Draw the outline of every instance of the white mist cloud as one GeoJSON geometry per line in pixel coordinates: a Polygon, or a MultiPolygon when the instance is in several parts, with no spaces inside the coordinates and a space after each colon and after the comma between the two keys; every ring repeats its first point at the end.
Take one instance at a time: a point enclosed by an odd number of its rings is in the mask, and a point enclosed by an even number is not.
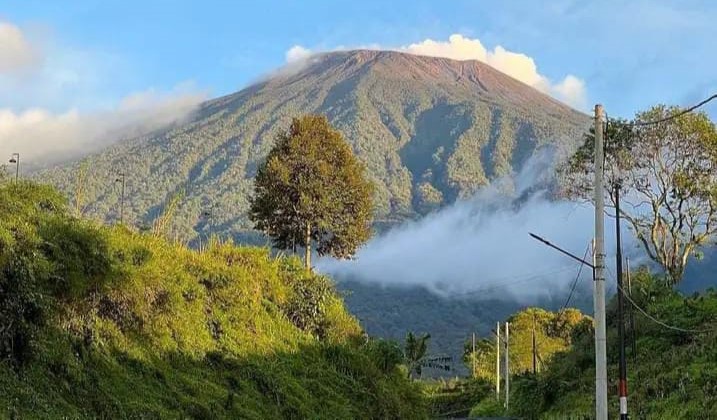
{"type": "Polygon", "coordinates": [[[116,88],[127,69],[122,66],[119,58],[108,53],[90,51],[59,43],[56,36],[42,36],[42,32],[30,32],[10,23],[0,22],[0,132],[0,162],[4,162],[11,153],[20,153],[24,162],[31,165],[41,165],[87,154],[121,139],[145,134],[187,117],[208,95],[188,81],[167,90],[147,89],[117,98],[116,88]]]}
{"type": "Polygon", "coordinates": [[[286,51],[285,57],[287,64],[291,64],[300,61],[304,60],[312,55],[312,51],[300,45],[295,45],[286,51]]]}
{"type": "Polygon", "coordinates": [[[37,63],[39,59],[39,51],[29,41],[19,27],[7,22],[0,21],[0,75],[7,74],[13,74],[31,67],[37,63]]]}
{"type": "MultiPolygon", "coordinates": [[[[408,45],[395,48],[384,48],[419,55],[447,58],[457,60],[475,60],[483,62],[512,77],[560,100],[575,108],[583,110],[587,107],[586,90],[584,81],[573,75],[569,74],[557,83],[553,83],[549,78],[539,73],[534,59],[528,55],[507,50],[501,46],[497,46],[492,50],[487,49],[478,38],[472,39],[459,34],[452,34],[447,41],[438,41],[430,39],[408,45]]],[[[313,52],[309,49],[300,45],[295,45],[286,52],[287,64],[307,59],[313,52]]],[[[368,47],[360,47],[371,49],[383,49],[375,44],[368,47]]],[[[338,47],[333,50],[342,50],[346,47],[338,47]]]]}
{"type": "Polygon", "coordinates": [[[18,112],[8,108],[0,108],[0,159],[16,152],[20,154],[25,162],[37,164],[49,163],[82,155],[95,151],[124,138],[144,134],[181,120],[189,115],[206,96],[204,92],[197,91],[190,86],[180,86],[169,92],[159,92],[153,89],[128,95],[114,108],[107,110],[83,113],[75,109],[57,113],[41,108],[33,108],[18,112]]]}
{"type": "MultiPolygon", "coordinates": [[[[543,155],[531,161],[515,179],[503,181],[516,185],[516,195],[507,196],[499,184],[478,192],[471,200],[461,202],[414,222],[409,222],[373,239],[357,252],[355,260],[341,261],[325,258],[319,260],[318,269],[340,279],[349,279],[383,285],[401,286],[423,286],[441,295],[458,297],[514,299],[527,304],[549,296],[564,296],[578,270],[579,263],[531,238],[528,233],[535,233],[582,257],[593,236],[594,215],[592,206],[551,200],[539,186],[552,172],[552,166],[543,155]]],[[[625,253],[640,255],[631,235],[627,234],[623,236],[625,253]]],[[[592,288],[590,269],[584,266],[580,289],[592,288]]],[[[606,222],[608,255],[614,255],[609,218],[606,222]]]]}

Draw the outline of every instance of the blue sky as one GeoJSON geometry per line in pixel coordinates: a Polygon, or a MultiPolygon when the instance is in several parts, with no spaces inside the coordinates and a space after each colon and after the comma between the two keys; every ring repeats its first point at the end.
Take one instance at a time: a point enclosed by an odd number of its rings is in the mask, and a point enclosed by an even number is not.
{"type": "Polygon", "coordinates": [[[657,102],[686,105],[717,91],[717,25],[717,2],[707,1],[614,0],[592,1],[565,0],[549,1],[371,1],[249,1],[112,0],[56,1],[4,0],[0,6],[0,25],[19,31],[25,46],[32,46],[33,56],[14,68],[3,67],[3,34],[0,30],[0,140],[3,134],[2,117],[14,123],[36,121],[26,115],[29,110],[41,111],[41,118],[78,118],[91,113],[111,120],[110,113],[142,106],[164,106],[178,98],[187,102],[234,92],[286,62],[285,53],[296,44],[313,51],[366,46],[396,49],[430,40],[446,43],[452,34],[460,34],[464,39],[477,40],[493,55],[498,47],[533,60],[540,77],[552,84],[543,90],[559,97],[559,84],[570,74],[581,83],[581,109],[587,112],[595,102],[602,102],[611,115],[628,116],[657,102]]]}

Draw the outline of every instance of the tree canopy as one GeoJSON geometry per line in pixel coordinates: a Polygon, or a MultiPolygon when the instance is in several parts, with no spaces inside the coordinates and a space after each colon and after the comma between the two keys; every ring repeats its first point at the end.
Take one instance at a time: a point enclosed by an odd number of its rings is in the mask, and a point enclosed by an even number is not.
{"type": "Polygon", "coordinates": [[[341,134],[330,125],[326,117],[318,115],[307,115],[293,120],[288,131],[279,135],[265,162],[259,167],[255,181],[255,193],[252,199],[250,217],[258,229],[263,231],[273,239],[274,246],[283,249],[294,249],[298,246],[305,248],[305,265],[310,269],[312,243],[316,244],[318,255],[331,255],[338,258],[348,258],[370,237],[373,208],[372,199],[372,185],[366,178],[364,166],[354,155],[350,147],[341,134]]]}
{"type": "MultiPolygon", "coordinates": [[[[621,193],[620,216],[627,221],[649,257],[663,267],[673,283],[680,282],[690,255],[700,256],[700,249],[714,237],[717,227],[717,129],[705,113],[689,113],[673,118],[682,109],[660,105],[637,114],[633,121],[609,120],[605,138],[605,171],[607,204],[615,206],[615,186],[619,186],[621,193]]],[[[592,181],[594,166],[594,131],[585,136],[585,142],[561,169],[564,191],[569,196],[590,199],[592,195],[592,181]]]]}

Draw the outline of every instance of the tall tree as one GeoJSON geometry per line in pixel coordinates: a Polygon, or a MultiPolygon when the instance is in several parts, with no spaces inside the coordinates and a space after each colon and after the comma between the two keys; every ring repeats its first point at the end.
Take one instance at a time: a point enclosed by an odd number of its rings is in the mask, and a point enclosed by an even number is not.
{"type": "Polygon", "coordinates": [[[305,262],[307,269],[311,269],[311,253],[314,242],[318,255],[331,255],[338,258],[348,258],[370,237],[373,208],[372,199],[373,186],[366,178],[364,166],[354,155],[349,145],[338,131],[331,126],[325,116],[308,115],[293,120],[288,131],[279,135],[265,162],[259,167],[255,182],[255,193],[251,203],[250,216],[256,227],[270,236],[278,249],[291,249],[301,245],[305,250],[305,262]]]}
{"type": "MultiPolygon", "coordinates": [[[[634,121],[610,120],[606,131],[605,152],[605,171],[608,202],[615,206],[615,186],[619,184],[621,195],[621,215],[636,235],[648,256],[663,267],[674,285],[681,280],[690,255],[701,256],[700,249],[712,239],[717,231],[717,132],[714,124],[705,113],[689,113],[671,119],[682,109],[660,105],[638,114],[634,121]]],[[[563,180],[562,184],[567,195],[589,199],[592,195],[594,132],[585,135],[585,142],[560,170],[563,180]]]]}

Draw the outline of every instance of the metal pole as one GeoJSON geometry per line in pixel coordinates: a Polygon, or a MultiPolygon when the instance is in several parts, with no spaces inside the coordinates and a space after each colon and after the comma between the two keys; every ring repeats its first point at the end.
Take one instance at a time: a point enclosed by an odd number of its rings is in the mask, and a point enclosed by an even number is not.
{"type": "Polygon", "coordinates": [[[476,375],[476,340],[475,331],[472,335],[472,375],[470,376],[475,377],[476,375]]]}
{"type": "Polygon", "coordinates": [[[603,126],[603,105],[597,104],[595,108],[594,122],[595,126],[594,198],[595,206],[595,260],[594,305],[596,373],[595,379],[596,383],[595,393],[596,420],[607,420],[607,381],[606,348],[605,294],[605,263],[604,240],[604,190],[603,183],[604,161],[603,126]]]}
{"type": "Polygon", "coordinates": [[[509,322],[505,322],[505,347],[506,345],[505,352],[505,405],[506,411],[509,407],[509,403],[510,381],[510,372],[509,349],[509,322]]]}
{"type": "MultiPolygon", "coordinates": [[[[629,315],[631,346],[632,351],[633,361],[635,361],[637,356],[636,341],[636,331],[634,319],[634,308],[630,305],[629,315]]],[[[626,258],[626,273],[628,285],[628,294],[632,299],[631,286],[631,278],[630,263],[629,258],[626,258]]]]}
{"type": "Polygon", "coordinates": [[[616,227],[616,239],[617,243],[616,260],[617,276],[618,288],[617,292],[618,298],[618,329],[619,351],[619,386],[620,420],[628,420],[627,407],[627,387],[626,368],[625,345],[624,316],[623,275],[622,258],[620,223],[620,186],[619,182],[615,186],[615,203],[616,215],[615,219],[616,227]]]}
{"type": "Polygon", "coordinates": [[[19,153],[13,153],[10,158],[9,163],[14,163],[16,166],[16,173],[15,182],[17,185],[17,183],[19,179],[19,173],[20,157],[19,153]]]}
{"type": "Polygon", "coordinates": [[[114,181],[117,182],[121,182],[121,189],[120,210],[120,224],[124,224],[124,210],[125,188],[125,175],[124,173],[120,173],[118,178],[114,181]]]}
{"type": "Polygon", "coordinates": [[[535,324],[535,314],[533,314],[532,335],[532,366],[533,374],[537,374],[536,363],[536,345],[535,324]]]}
{"type": "Polygon", "coordinates": [[[500,326],[500,322],[497,322],[496,333],[496,383],[495,387],[496,393],[496,399],[499,400],[500,398],[501,367],[500,358],[500,349],[501,345],[500,334],[501,329],[500,326]]]}

